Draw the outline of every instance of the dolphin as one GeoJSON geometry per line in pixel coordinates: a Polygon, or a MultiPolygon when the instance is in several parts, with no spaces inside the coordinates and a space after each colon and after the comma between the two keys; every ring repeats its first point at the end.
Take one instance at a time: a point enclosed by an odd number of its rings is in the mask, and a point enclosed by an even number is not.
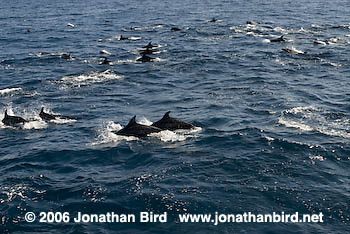
{"type": "Polygon", "coordinates": [[[307,54],[307,52],[305,51],[298,50],[294,48],[282,48],[282,51],[292,54],[307,54]]]}
{"type": "Polygon", "coordinates": [[[7,110],[5,110],[5,115],[2,121],[5,125],[16,125],[21,123],[23,124],[28,121],[22,118],[23,117],[16,116],[12,116],[7,114],[7,110]]]}
{"type": "Polygon", "coordinates": [[[164,116],[160,120],[152,124],[152,126],[157,127],[164,130],[170,130],[185,129],[189,129],[194,128],[194,125],[185,122],[181,120],[176,119],[169,116],[170,112],[171,111],[169,111],[164,114],[164,116]]]}
{"type": "Polygon", "coordinates": [[[124,128],[118,131],[114,131],[112,132],[118,135],[131,136],[140,137],[144,137],[151,133],[156,133],[161,131],[163,130],[157,127],[144,125],[142,124],[136,123],[136,116],[134,116],[124,128]]]}
{"type": "Polygon", "coordinates": [[[100,65],[108,65],[112,62],[107,59],[109,58],[103,57],[100,58],[103,59],[99,64],[100,65]]]}
{"type": "Polygon", "coordinates": [[[143,48],[147,48],[145,49],[150,48],[148,49],[154,48],[159,46],[155,45],[152,45],[151,41],[150,43],[149,41],[148,45],[141,47],[143,48]]]}
{"type": "Polygon", "coordinates": [[[155,58],[150,57],[145,54],[143,54],[142,57],[139,58],[135,61],[144,62],[152,62],[155,58]]]}
{"type": "Polygon", "coordinates": [[[71,60],[75,57],[73,57],[68,53],[63,53],[61,56],[62,59],[69,60],[71,60]]]}
{"type": "Polygon", "coordinates": [[[42,106],[41,111],[39,114],[40,118],[44,120],[44,121],[48,121],[56,119],[58,116],[59,118],[59,115],[55,115],[44,112],[44,106],[43,108],[42,106]]]}
{"type": "Polygon", "coordinates": [[[123,35],[121,35],[119,40],[128,40],[130,38],[126,37],[123,37],[123,35]]]}
{"type": "Polygon", "coordinates": [[[147,48],[139,53],[142,55],[152,54],[157,51],[155,50],[153,50],[149,48],[147,48]]]}
{"type": "Polygon", "coordinates": [[[283,42],[287,41],[284,39],[284,35],[283,35],[280,37],[275,39],[271,39],[270,42],[283,42]]]}
{"type": "Polygon", "coordinates": [[[181,29],[177,27],[173,27],[169,30],[174,31],[181,31],[181,29]]]}

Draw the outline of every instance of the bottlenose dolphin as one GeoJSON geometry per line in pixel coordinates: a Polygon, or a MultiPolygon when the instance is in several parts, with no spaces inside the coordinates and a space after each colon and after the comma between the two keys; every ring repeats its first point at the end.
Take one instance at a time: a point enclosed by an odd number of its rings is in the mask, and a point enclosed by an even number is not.
{"type": "Polygon", "coordinates": [[[152,62],[155,58],[150,57],[145,54],[143,54],[142,57],[139,58],[135,61],[144,62],[152,62]]]}
{"type": "Polygon", "coordinates": [[[181,120],[176,119],[169,116],[170,112],[171,111],[169,111],[165,113],[161,120],[158,121],[152,124],[152,126],[165,130],[169,130],[186,129],[190,129],[194,127],[194,125],[185,122],[181,120]]]}
{"type": "Polygon", "coordinates": [[[39,114],[40,118],[44,120],[44,121],[48,121],[56,119],[56,117],[59,117],[59,115],[55,115],[44,112],[44,106],[43,108],[42,106],[41,111],[39,114]]]}
{"type": "Polygon", "coordinates": [[[284,35],[283,35],[280,37],[275,39],[271,39],[270,42],[283,42],[287,41],[284,39],[284,35]]]}
{"type": "Polygon", "coordinates": [[[124,128],[118,131],[114,131],[112,132],[118,135],[142,137],[146,136],[151,133],[156,133],[161,131],[163,130],[157,127],[144,125],[142,124],[136,123],[136,116],[134,116],[124,128]]]}
{"type": "Polygon", "coordinates": [[[21,123],[23,124],[28,121],[22,118],[23,117],[15,116],[11,116],[7,114],[7,110],[5,110],[5,115],[2,121],[5,125],[16,125],[21,123]]]}

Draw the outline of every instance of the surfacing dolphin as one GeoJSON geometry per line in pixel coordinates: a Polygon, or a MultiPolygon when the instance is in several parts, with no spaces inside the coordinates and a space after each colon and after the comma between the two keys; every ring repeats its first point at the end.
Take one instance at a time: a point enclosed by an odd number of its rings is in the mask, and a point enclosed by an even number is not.
{"type": "Polygon", "coordinates": [[[6,125],[17,125],[22,123],[23,124],[28,121],[22,118],[23,117],[16,116],[12,116],[7,114],[7,110],[5,110],[5,114],[3,119],[2,122],[6,125]]]}
{"type": "Polygon", "coordinates": [[[177,27],[173,27],[169,30],[174,31],[181,31],[181,29],[177,27]]]}
{"type": "Polygon", "coordinates": [[[185,129],[189,129],[194,128],[194,125],[185,122],[181,120],[176,119],[169,116],[170,112],[171,111],[169,111],[164,114],[164,116],[160,120],[152,124],[152,126],[165,130],[170,130],[185,129]]]}
{"type": "Polygon", "coordinates": [[[111,64],[111,60],[110,62],[107,57],[101,57],[102,61],[98,64],[101,65],[110,65],[111,64]]]}
{"type": "Polygon", "coordinates": [[[39,114],[40,118],[45,121],[48,121],[56,119],[58,116],[59,118],[59,115],[55,115],[44,112],[44,106],[43,108],[42,106],[41,111],[39,114]]]}
{"type": "Polygon", "coordinates": [[[286,42],[285,38],[284,40],[284,35],[283,35],[280,37],[275,39],[271,39],[270,42],[286,42]]]}
{"type": "Polygon", "coordinates": [[[134,116],[124,128],[118,131],[114,131],[112,132],[118,135],[131,136],[140,137],[144,137],[151,133],[156,133],[161,131],[163,130],[157,127],[144,125],[142,124],[136,123],[136,116],[134,116]]]}
{"type": "Polygon", "coordinates": [[[152,54],[156,52],[157,52],[157,50],[153,50],[149,48],[145,48],[147,49],[141,51],[140,54],[143,55],[147,55],[152,54]]]}
{"type": "Polygon", "coordinates": [[[144,62],[152,62],[155,58],[150,57],[145,54],[143,54],[142,57],[139,58],[135,61],[144,62]]]}
{"type": "Polygon", "coordinates": [[[120,40],[129,40],[129,38],[128,37],[124,37],[122,34],[119,39],[120,40]]]}
{"type": "Polygon", "coordinates": [[[148,45],[142,47],[142,48],[146,48],[147,50],[147,48],[151,49],[159,46],[155,45],[152,45],[151,41],[150,43],[149,41],[148,45]]]}

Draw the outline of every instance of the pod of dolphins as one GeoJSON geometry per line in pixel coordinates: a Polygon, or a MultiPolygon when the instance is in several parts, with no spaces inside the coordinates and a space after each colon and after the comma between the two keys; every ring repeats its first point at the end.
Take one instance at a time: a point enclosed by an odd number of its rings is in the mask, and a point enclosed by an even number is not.
{"type": "MultiPolygon", "coordinates": [[[[24,124],[30,121],[18,116],[9,115],[7,112],[7,110],[5,110],[4,119],[3,117],[2,123],[8,126],[15,126],[20,124],[24,124]]],[[[41,112],[40,110],[39,116],[42,120],[46,121],[50,121],[55,119],[62,116],[59,115],[55,115],[47,113],[44,111],[44,107],[42,107],[41,112]]]]}
{"type": "MultiPolygon", "coordinates": [[[[169,116],[170,112],[171,111],[167,111],[161,119],[155,122],[150,126],[137,123],[136,120],[136,116],[134,116],[124,128],[118,131],[111,131],[118,135],[128,136],[143,137],[147,136],[148,134],[155,133],[165,130],[170,130],[172,131],[180,129],[191,129],[195,127],[195,126],[189,123],[173,118],[169,116]]],[[[19,116],[9,115],[5,109],[5,114],[2,121],[4,125],[11,126],[17,126],[20,124],[24,124],[29,121],[19,116]]],[[[60,115],[56,115],[50,114],[44,111],[44,107],[43,106],[38,116],[45,121],[50,121],[61,117],[60,115]]]]}
{"type": "Polygon", "coordinates": [[[158,47],[157,45],[152,45],[152,44],[150,41],[149,44],[145,46],[141,47],[144,49],[139,53],[143,56],[139,58],[135,61],[144,62],[152,62],[155,58],[148,56],[148,55],[152,54],[157,51],[152,49],[158,47]]]}

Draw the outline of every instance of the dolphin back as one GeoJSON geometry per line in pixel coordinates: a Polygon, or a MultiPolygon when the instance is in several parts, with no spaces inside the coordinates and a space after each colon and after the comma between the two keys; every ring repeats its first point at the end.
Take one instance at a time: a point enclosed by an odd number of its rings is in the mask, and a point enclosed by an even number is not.
{"type": "Polygon", "coordinates": [[[7,109],[5,112],[5,115],[2,121],[5,125],[15,125],[23,123],[21,124],[23,124],[28,121],[22,118],[23,117],[16,116],[12,116],[7,114],[7,109]]]}
{"type": "Polygon", "coordinates": [[[152,126],[165,130],[171,130],[184,129],[190,129],[194,127],[192,124],[185,122],[181,120],[176,119],[169,116],[170,111],[165,113],[162,119],[152,124],[152,126]]]}
{"type": "Polygon", "coordinates": [[[162,131],[162,129],[153,126],[149,126],[141,124],[136,123],[136,116],[134,116],[129,122],[126,127],[118,131],[114,132],[115,134],[120,135],[129,136],[142,137],[146,136],[151,133],[156,133],[162,131]]]}

